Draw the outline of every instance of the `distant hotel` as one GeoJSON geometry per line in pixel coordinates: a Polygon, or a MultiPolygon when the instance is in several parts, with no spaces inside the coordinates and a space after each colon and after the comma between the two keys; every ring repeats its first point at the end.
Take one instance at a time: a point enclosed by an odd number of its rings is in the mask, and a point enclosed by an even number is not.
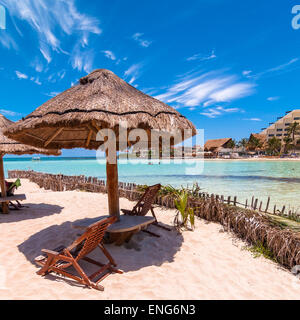
{"type": "Polygon", "coordinates": [[[288,136],[288,129],[289,125],[295,122],[296,122],[300,123],[300,110],[298,109],[299,110],[287,111],[285,116],[281,117],[278,117],[276,122],[272,123],[270,123],[268,128],[263,128],[261,134],[267,135],[266,136],[268,140],[274,137],[281,140],[288,136]]]}

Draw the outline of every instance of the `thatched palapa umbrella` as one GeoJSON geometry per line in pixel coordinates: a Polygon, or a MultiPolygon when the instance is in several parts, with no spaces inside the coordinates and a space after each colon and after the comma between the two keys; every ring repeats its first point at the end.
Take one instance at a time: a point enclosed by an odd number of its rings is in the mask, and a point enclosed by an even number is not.
{"type": "MultiPolygon", "coordinates": [[[[5,154],[14,154],[18,155],[27,154],[38,154],[55,155],[59,155],[62,153],[57,150],[50,150],[38,148],[28,145],[26,145],[8,138],[2,132],[7,129],[11,125],[14,123],[6,118],[0,114],[0,174],[1,194],[4,198],[6,195],[5,177],[4,173],[3,158],[5,154]]],[[[8,213],[8,207],[6,203],[3,203],[2,207],[3,209],[3,213],[8,213]]]]}
{"type": "MultiPolygon", "coordinates": [[[[127,133],[132,129],[140,128],[146,130],[149,138],[151,138],[150,129],[156,129],[166,133],[176,129],[183,131],[188,128],[193,136],[197,132],[192,123],[175,110],[166,104],[143,93],[121,79],[109,70],[99,69],[82,78],[79,83],[45,103],[25,118],[15,124],[6,131],[7,136],[15,139],[21,142],[39,147],[56,148],[76,148],[97,149],[104,143],[97,140],[96,136],[100,129],[111,128],[118,134],[121,121],[127,123],[127,133]]],[[[110,215],[119,217],[118,170],[116,162],[107,161],[107,189],[110,215]]],[[[121,149],[117,141],[117,150],[121,149]]],[[[129,145],[135,143],[129,140],[129,145]]]]}

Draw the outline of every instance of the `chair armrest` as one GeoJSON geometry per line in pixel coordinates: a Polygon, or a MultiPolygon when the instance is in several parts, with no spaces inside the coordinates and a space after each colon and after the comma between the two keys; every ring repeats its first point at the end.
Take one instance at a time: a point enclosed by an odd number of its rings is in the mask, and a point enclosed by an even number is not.
{"type": "Polygon", "coordinates": [[[57,256],[61,253],[54,251],[45,249],[41,249],[43,250],[41,251],[49,256],[57,256]]]}
{"type": "Polygon", "coordinates": [[[132,215],[132,210],[122,209],[120,210],[126,215],[132,215]]]}

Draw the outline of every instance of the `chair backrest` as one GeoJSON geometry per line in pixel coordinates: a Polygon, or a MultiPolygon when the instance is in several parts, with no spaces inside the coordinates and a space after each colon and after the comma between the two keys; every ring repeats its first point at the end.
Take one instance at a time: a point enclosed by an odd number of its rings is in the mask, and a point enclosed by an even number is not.
{"type": "Polygon", "coordinates": [[[87,230],[81,237],[82,241],[80,242],[84,241],[84,245],[83,246],[79,252],[75,260],[79,260],[94,250],[101,242],[102,241],[106,231],[109,226],[113,223],[117,221],[117,217],[111,217],[102,220],[90,226],[87,230]]]}
{"type": "Polygon", "coordinates": [[[133,207],[132,213],[133,215],[144,216],[146,215],[151,208],[158,192],[161,188],[161,186],[160,184],[156,184],[147,188],[145,192],[134,208],[133,207]]]}
{"type": "Polygon", "coordinates": [[[14,195],[15,190],[22,185],[21,184],[19,177],[15,182],[9,182],[5,181],[6,185],[7,193],[8,196],[14,195]]]}

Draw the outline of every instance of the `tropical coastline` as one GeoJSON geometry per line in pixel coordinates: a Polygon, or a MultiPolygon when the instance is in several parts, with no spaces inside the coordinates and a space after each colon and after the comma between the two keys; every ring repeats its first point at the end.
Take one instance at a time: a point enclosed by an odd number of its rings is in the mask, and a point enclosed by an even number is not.
{"type": "MultiPolygon", "coordinates": [[[[149,165],[149,160],[132,160],[128,161],[124,160],[119,161],[119,177],[120,181],[139,184],[150,184],[160,183],[176,187],[187,186],[191,186],[195,183],[198,183],[202,191],[210,193],[224,195],[225,197],[232,196],[237,196],[243,203],[247,198],[249,202],[253,196],[266,203],[268,197],[271,196],[271,205],[279,207],[285,206],[298,211],[299,206],[297,196],[300,181],[300,164],[298,160],[292,159],[266,159],[254,158],[252,159],[184,159],[177,164],[175,160],[169,160],[153,161],[153,165],[149,165]]],[[[8,159],[9,161],[4,160],[6,173],[10,170],[31,170],[48,173],[71,175],[82,175],[106,179],[105,166],[105,158],[98,161],[94,158],[85,159],[55,158],[43,158],[38,162],[32,162],[30,158],[24,160],[21,158],[17,160],[8,159]]]]}
{"type": "MultiPolygon", "coordinates": [[[[300,26],[300,6],[281,1],[271,6],[266,0],[255,3],[248,1],[164,1],[0,0],[0,80],[2,85],[0,99],[0,269],[0,300],[98,300],[97,312],[102,315],[152,318],[159,315],[201,317],[205,311],[195,300],[297,300],[300,296],[300,113],[299,102],[300,59],[296,53],[300,26]],[[137,302],[126,300],[145,300],[143,310],[137,302]]],[[[208,312],[225,310],[208,304],[208,312]]]]}

